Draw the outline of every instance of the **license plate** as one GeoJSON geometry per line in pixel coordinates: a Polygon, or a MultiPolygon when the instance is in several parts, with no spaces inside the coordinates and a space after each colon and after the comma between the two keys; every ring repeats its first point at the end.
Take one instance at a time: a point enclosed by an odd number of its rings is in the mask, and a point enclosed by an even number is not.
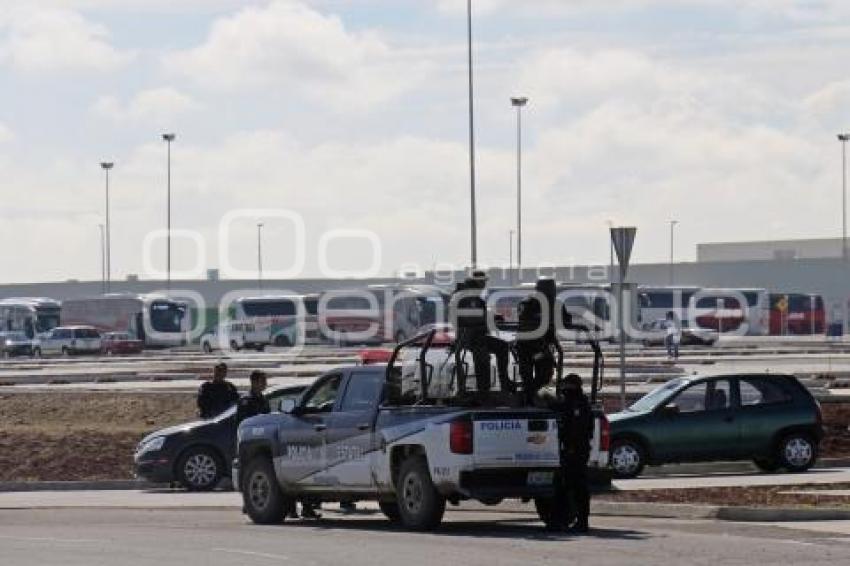
{"type": "Polygon", "coordinates": [[[527,478],[527,484],[530,486],[547,486],[552,484],[554,480],[554,472],[546,472],[537,471],[533,472],[529,472],[527,478]]]}

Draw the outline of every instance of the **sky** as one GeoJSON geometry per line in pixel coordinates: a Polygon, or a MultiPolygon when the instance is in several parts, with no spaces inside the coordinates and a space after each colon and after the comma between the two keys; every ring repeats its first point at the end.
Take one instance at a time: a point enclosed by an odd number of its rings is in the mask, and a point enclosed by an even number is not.
{"type": "MultiPolygon", "coordinates": [[[[167,154],[162,132],[176,133],[172,149],[173,272],[176,278],[202,276],[207,268],[220,268],[224,277],[252,277],[257,267],[257,222],[261,222],[264,272],[270,276],[390,275],[403,268],[463,267],[469,263],[469,175],[467,126],[466,3],[462,0],[33,0],[0,0],[0,283],[100,279],[100,226],[104,221],[104,160],[116,163],[110,175],[112,278],[161,276],[165,263],[167,154]]],[[[850,2],[835,0],[473,0],[479,261],[486,266],[506,266],[516,217],[516,114],[509,97],[529,96],[523,115],[523,265],[608,263],[608,223],[637,226],[634,262],[667,261],[670,219],[676,219],[676,259],[693,261],[697,242],[841,236],[841,147],[835,136],[850,126],[850,2]]]]}

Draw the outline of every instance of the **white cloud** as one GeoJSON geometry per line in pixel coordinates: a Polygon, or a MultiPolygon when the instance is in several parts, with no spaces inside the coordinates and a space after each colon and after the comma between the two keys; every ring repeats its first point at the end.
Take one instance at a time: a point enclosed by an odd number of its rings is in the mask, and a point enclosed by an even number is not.
{"type": "Polygon", "coordinates": [[[0,17],[0,64],[5,64],[18,71],[30,72],[77,71],[89,70],[111,71],[127,63],[131,56],[116,49],[109,43],[110,35],[106,27],[87,20],[77,13],[69,10],[14,7],[0,17]]]}
{"type": "Polygon", "coordinates": [[[97,116],[119,123],[144,124],[149,127],[166,127],[179,115],[199,108],[199,104],[190,97],[171,87],[161,87],[143,91],[137,94],[125,104],[113,96],[105,96],[98,98],[92,107],[92,112],[97,116]]]}
{"type": "Polygon", "coordinates": [[[420,64],[411,64],[373,33],[348,31],[338,16],[322,14],[299,2],[288,0],[278,0],[263,8],[245,8],[234,15],[216,19],[204,44],[185,51],[168,54],[165,59],[166,69],[187,76],[204,86],[227,90],[279,89],[282,98],[293,92],[312,97],[318,97],[339,107],[359,107],[389,99],[408,89],[422,79],[424,70],[420,64]]]}
{"type": "Polygon", "coordinates": [[[14,136],[13,132],[6,126],[0,121],[0,143],[4,143],[13,140],[14,136]]]}
{"type": "Polygon", "coordinates": [[[850,126],[850,79],[841,81],[831,82],[807,97],[804,102],[806,109],[814,115],[839,129],[850,126]]]}

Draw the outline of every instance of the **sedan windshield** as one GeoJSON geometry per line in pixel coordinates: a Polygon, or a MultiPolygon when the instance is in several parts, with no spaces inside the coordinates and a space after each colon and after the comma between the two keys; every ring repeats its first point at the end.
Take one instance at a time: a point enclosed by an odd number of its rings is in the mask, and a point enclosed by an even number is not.
{"type": "Polygon", "coordinates": [[[689,381],[681,378],[676,378],[656,388],[633,404],[626,410],[634,412],[644,412],[649,411],[657,407],[660,402],[667,398],[676,390],[689,381]]]}

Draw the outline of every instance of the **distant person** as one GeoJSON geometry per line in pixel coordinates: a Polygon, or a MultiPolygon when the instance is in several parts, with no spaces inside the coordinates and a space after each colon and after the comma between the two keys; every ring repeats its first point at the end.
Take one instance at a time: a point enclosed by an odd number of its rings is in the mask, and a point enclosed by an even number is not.
{"type": "Polygon", "coordinates": [[[239,423],[248,418],[261,414],[267,414],[271,412],[269,402],[263,393],[267,386],[267,377],[265,373],[256,369],[250,376],[250,390],[238,400],[237,407],[237,422],[239,423]]]}
{"type": "Polygon", "coordinates": [[[233,384],[226,380],[227,372],[227,365],[223,363],[219,363],[214,368],[212,380],[205,382],[200,386],[197,398],[197,404],[200,417],[204,419],[212,418],[220,414],[236,403],[239,398],[238,392],[233,384]]]}
{"type": "Polygon", "coordinates": [[[666,331],[665,342],[668,357],[672,360],[677,360],[679,356],[679,348],[681,340],[681,329],[673,312],[669,311],[666,316],[665,327],[666,331]]]}

